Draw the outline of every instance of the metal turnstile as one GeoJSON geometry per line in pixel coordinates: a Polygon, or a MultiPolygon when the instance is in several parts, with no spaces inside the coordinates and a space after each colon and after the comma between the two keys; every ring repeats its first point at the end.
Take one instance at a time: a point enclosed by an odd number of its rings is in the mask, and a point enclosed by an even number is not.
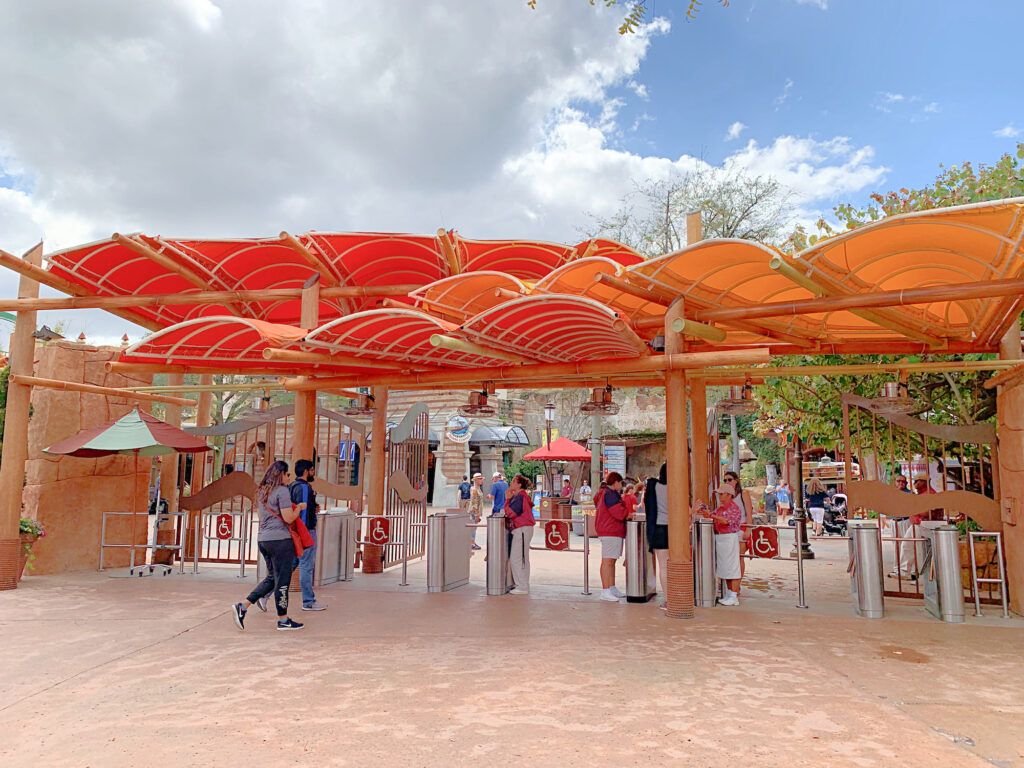
{"type": "Polygon", "coordinates": [[[703,518],[693,521],[691,533],[692,552],[694,572],[694,593],[695,607],[715,607],[717,594],[715,568],[714,520],[703,518]]]}
{"type": "Polygon", "coordinates": [[[506,517],[503,512],[487,516],[487,566],[486,570],[487,586],[487,595],[504,595],[510,590],[509,556],[510,552],[508,534],[506,526],[506,517]]]}
{"type": "Polygon", "coordinates": [[[626,602],[641,603],[649,601],[656,593],[653,559],[649,549],[646,534],[646,520],[627,520],[626,525],[625,551],[626,585],[626,602]]]}
{"type": "Polygon", "coordinates": [[[849,551],[850,557],[848,566],[851,582],[851,592],[855,612],[860,616],[873,619],[884,618],[884,606],[883,593],[884,589],[881,538],[877,520],[851,520],[849,530],[849,551]]]}
{"type": "Polygon", "coordinates": [[[356,517],[354,512],[343,508],[330,508],[318,514],[318,538],[314,582],[316,586],[343,581],[352,581],[354,568],[356,517]]]}
{"type": "Polygon", "coordinates": [[[940,521],[924,521],[917,527],[926,540],[926,552],[920,575],[923,585],[924,604],[929,613],[943,621],[954,623],[963,623],[965,616],[965,611],[959,547],[959,533],[956,527],[940,521]]]}
{"type": "Polygon", "coordinates": [[[470,515],[460,512],[444,512],[427,516],[427,592],[445,592],[467,584],[469,580],[472,529],[467,526],[470,521],[470,515]]]}

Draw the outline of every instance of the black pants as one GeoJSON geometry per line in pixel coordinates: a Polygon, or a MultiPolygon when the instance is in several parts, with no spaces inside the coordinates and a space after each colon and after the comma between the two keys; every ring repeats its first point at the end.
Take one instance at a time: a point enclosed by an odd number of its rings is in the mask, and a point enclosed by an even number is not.
{"type": "Polygon", "coordinates": [[[288,539],[259,542],[259,552],[263,556],[267,566],[267,575],[246,599],[253,603],[274,591],[276,611],[279,617],[287,617],[289,587],[295,561],[293,540],[288,539]]]}

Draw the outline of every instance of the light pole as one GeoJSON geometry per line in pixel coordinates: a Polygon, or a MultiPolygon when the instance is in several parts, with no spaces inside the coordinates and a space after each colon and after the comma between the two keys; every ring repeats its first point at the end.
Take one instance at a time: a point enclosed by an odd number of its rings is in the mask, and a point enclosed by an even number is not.
{"type": "Polygon", "coordinates": [[[795,466],[797,478],[795,486],[791,486],[794,520],[796,531],[795,543],[791,556],[797,556],[797,547],[801,550],[800,556],[804,559],[814,559],[814,553],[809,546],[806,521],[806,510],[803,489],[803,448],[801,438],[797,435],[795,441],[795,466]]]}
{"type": "MultiPolygon", "coordinates": [[[[549,451],[552,439],[552,425],[555,415],[555,405],[549,401],[544,407],[544,415],[546,423],[546,432],[547,444],[549,451]]],[[[548,493],[549,497],[554,497],[553,484],[553,478],[551,472],[551,460],[549,459],[546,466],[546,481],[548,485],[548,493]]]]}

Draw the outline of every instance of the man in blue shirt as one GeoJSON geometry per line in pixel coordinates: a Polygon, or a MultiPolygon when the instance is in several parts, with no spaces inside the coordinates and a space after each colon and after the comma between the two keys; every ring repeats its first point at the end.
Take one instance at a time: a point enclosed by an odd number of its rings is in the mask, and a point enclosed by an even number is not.
{"type": "Polygon", "coordinates": [[[492,502],[492,514],[500,512],[504,509],[506,496],[509,486],[504,480],[500,472],[496,472],[493,476],[490,491],[487,496],[492,502]]]}
{"type": "Polygon", "coordinates": [[[471,495],[471,485],[466,475],[463,475],[462,480],[458,487],[459,494],[459,508],[463,513],[468,512],[471,495]]]}
{"type": "Polygon", "coordinates": [[[325,610],[327,605],[317,602],[313,588],[313,582],[317,532],[317,509],[316,494],[310,483],[315,477],[313,461],[301,459],[295,462],[295,480],[288,486],[293,505],[305,502],[306,506],[300,513],[300,517],[314,539],[314,545],[305,549],[298,561],[302,599],[302,611],[318,611],[325,610]]]}

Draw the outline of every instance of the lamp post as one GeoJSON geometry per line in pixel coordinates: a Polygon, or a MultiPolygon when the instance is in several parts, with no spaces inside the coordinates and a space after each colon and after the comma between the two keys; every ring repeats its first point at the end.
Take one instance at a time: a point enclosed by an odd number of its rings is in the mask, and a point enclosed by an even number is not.
{"type": "Polygon", "coordinates": [[[795,485],[791,486],[793,505],[794,520],[796,531],[795,543],[791,556],[797,556],[797,548],[800,547],[802,559],[814,559],[815,556],[809,545],[806,521],[806,512],[803,488],[803,464],[802,441],[798,434],[795,439],[795,457],[796,481],[795,485]]]}
{"type": "MultiPolygon", "coordinates": [[[[546,431],[547,445],[549,449],[552,441],[552,425],[555,415],[555,405],[549,401],[544,407],[544,415],[546,423],[546,431]]],[[[546,467],[546,481],[548,485],[548,493],[549,497],[554,497],[553,484],[553,479],[551,471],[551,463],[549,458],[546,467]]]]}

